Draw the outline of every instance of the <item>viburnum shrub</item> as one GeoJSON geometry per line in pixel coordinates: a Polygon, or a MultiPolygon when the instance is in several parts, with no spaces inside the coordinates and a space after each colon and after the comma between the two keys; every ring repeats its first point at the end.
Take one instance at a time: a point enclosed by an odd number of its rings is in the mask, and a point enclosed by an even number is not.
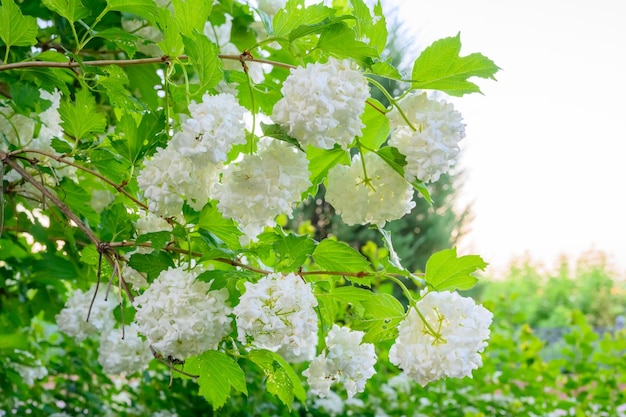
{"type": "Polygon", "coordinates": [[[79,343],[95,343],[104,373],[131,375],[159,362],[175,377],[197,381],[201,393],[215,409],[223,406],[234,392],[247,394],[246,371],[252,363],[265,374],[266,389],[288,407],[344,388],[350,398],[363,392],[376,370],[380,345],[391,343],[388,359],[418,385],[442,378],[468,376],[482,364],[481,353],[487,344],[492,313],[454,291],[472,287],[486,263],[477,255],[458,256],[453,248],[432,255],[423,274],[405,269],[395,252],[385,222],[404,217],[414,206],[414,192],[430,202],[428,186],[455,165],[466,130],[460,112],[430,91],[459,96],[480,91],[469,77],[493,78],[499,67],[479,53],[461,56],[460,35],[435,41],[415,59],[411,73],[402,73],[383,55],[388,35],[381,3],[369,6],[362,0],[308,5],[303,0],[246,2],[193,0],[48,0],[19,2],[4,0],[0,6],[0,97],[1,271],[5,280],[2,291],[3,356],[17,363],[10,372],[18,372],[26,358],[45,368],[46,355],[14,353],[25,346],[18,340],[33,319],[79,343]],[[346,224],[375,226],[383,236],[388,254],[374,263],[345,243],[329,237],[321,241],[285,229],[281,220],[321,188],[346,224]],[[379,287],[386,283],[398,286],[407,305],[379,287]],[[398,82],[399,93],[385,90],[379,80],[386,78],[398,82]],[[388,108],[372,97],[375,91],[387,98],[388,108]],[[64,307],[45,301],[62,296],[64,307]]]}

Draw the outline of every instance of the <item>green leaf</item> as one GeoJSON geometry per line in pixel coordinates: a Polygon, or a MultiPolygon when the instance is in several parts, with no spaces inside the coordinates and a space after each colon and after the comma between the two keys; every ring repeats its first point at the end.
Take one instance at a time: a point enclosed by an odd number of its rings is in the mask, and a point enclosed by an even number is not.
{"type": "Polygon", "coordinates": [[[197,357],[193,357],[186,360],[185,365],[185,372],[200,376],[196,379],[199,386],[199,392],[211,405],[215,409],[221,408],[226,402],[231,393],[231,389],[243,393],[247,395],[247,390],[244,372],[236,362],[224,353],[218,351],[210,350],[197,357]]]}
{"type": "Polygon", "coordinates": [[[379,55],[377,50],[361,41],[355,39],[356,33],[344,23],[338,23],[330,26],[324,30],[321,34],[318,42],[316,48],[329,54],[339,59],[347,58],[351,58],[358,62],[361,66],[368,67],[371,65],[372,58],[377,58],[379,55]]]}
{"type": "Polygon", "coordinates": [[[172,5],[174,9],[174,19],[183,36],[191,37],[194,32],[203,33],[204,27],[213,6],[213,2],[204,0],[173,0],[172,5]]]}
{"type": "Polygon", "coordinates": [[[363,316],[363,320],[353,325],[354,330],[361,330],[367,332],[363,339],[363,343],[375,343],[394,338],[397,334],[397,326],[403,319],[405,315],[404,307],[395,297],[390,294],[382,293],[372,293],[372,296],[360,302],[365,311],[363,316]]]}
{"type": "MultiPolygon", "coordinates": [[[[72,280],[78,278],[78,272],[76,266],[66,258],[47,252],[41,252],[41,258],[32,262],[32,267],[37,277],[48,277],[54,280],[72,280]]],[[[38,279],[31,275],[30,279],[38,279]]]]}
{"type": "Polygon", "coordinates": [[[149,280],[157,278],[160,273],[170,267],[174,267],[175,266],[171,258],[165,252],[154,252],[147,254],[133,254],[128,262],[130,266],[137,271],[146,273],[149,280]]]}
{"type": "Polygon", "coordinates": [[[280,85],[271,82],[255,84],[250,85],[246,74],[242,71],[229,70],[231,71],[225,71],[225,81],[229,83],[237,83],[237,97],[240,104],[244,107],[253,112],[258,112],[260,110],[266,114],[272,114],[273,107],[282,97],[280,90],[280,85]]]}
{"type": "Polygon", "coordinates": [[[98,265],[100,255],[95,245],[89,245],[82,249],[80,259],[81,262],[88,265],[94,265],[92,266],[98,265]]]}
{"type": "Polygon", "coordinates": [[[132,238],[133,224],[123,203],[115,203],[117,204],[107,206],[101,214],[101,222],[98,226],[100,233],[100,237],[105,241],[118,241],[127,240],[132,238]]]}
{"type": "Polygon", "coordinates": [[[138,112],[144,110],[146,106],[129,93],[126,87],[129,83],[128,77],[121,67],[114,65],[110,65],[101,69],[105,73],[98,78],[97,84],[105,89],[110,102],[114,107],[126,109],[128,111],[134,111],[138,112]]]}
{"type": "Polygon", "coordinates": [[[74,213],[87,220],[87,224],[94,226],[100,224],[100,215],[90,206],[90,199],[85,197],[91,195],[84,188],[72,181],[68,180],[64,180],[56,189],[56,193],[59,199],[63,201],[74,213]]]}
{"type": "Polygon", "coordinates": [[[181,30],[167,7],[159,10],[158,19],[158,24],[163,34],[163,40],[158,43],[159,47],[164,54],[170,56],[175,57],[183,53],[184,47],[181,36],[181,30]]]}
{"type": "MultiPolygon", "coordinates": [[[[406,157],[397,150],[397,148],[389,146],[385,146],[377,150],[376,154],[380,157],[393,169],[404,178],[404,166],[406,166],[406,157]]],[[[411,182],[411,184],[424,198],[429,204],[433,203],[428,190],[424,183],[418,180],[411,182]]]]}
{"type": "Polygon", "coordinates": [[[300,150],[304,151],[301,147],[298,141],[294,138],[290,137],[286,131],[278,124],[266,124],[261,121],[261,127],[264,136],[274,138],[286,142],[295,146],[300,150]]]}
{"type": "Polygon", "coordinates": [[[218,210],[216,205],[208,202],[203,209],[200,215],[198,226],[210,232],[225,243],[229,247],[235,249],[240,248],[239,238],[242,234],[236,225],[233,220],[224,218],[218,210]]]}
{"type": "Polygon", "coordinates": [[[334,288],[330,294],[334,298],[344,303],[353,304],[359,304],[373,296],[374,294],[373,292],[367,289],[351,286],[342,286],[334,288]]]}
{"type": "Polygon", "coordinates": [[[197,32],[193,32],[192,37],[182,36],[184,46],[187,54],[196,74],[200,81],[199,91],[201,96],[207,90],[216,86],[222,78],[222,65],[221,61],[218,57],[218,53],[217,46],[208,39],[204,34],[197,32]]]}
{"type": "Polygon", "coordinates": [[[374,6],[374,15],[370,15],[370,10],[363,0],[349,0],[353,7],[357,23],[355,29],[358,39],[368,38],[368,44],[376,49],[381,54],[386,46],[388,33],[385,19],[380,1],[374,6]]]}
{"type": "Polygon", "coordinates": [[[83,19],[91,15],[90,10],[84,6],[80,0],[43,0],[44,5],[49,9],[57,13],[72,23],[78,20],[83,19]]]}
{"type": "Polygon", "coordinates": [[[272,23],[275,37],[282,38],[290,38],[290,33],[298,27],[303,26],[316,24],[335,14],[335,10],[327,7],[322,4],[318,4],[307,7],[304,4],[304,0],[289,0],[283,8],[277,11],[272,23]]]}
{"type": "Polygon", "coordinates": [[[76,99],[74,103],[67,100],[62,101],[60,105],[59,112],[62,121],[61,125],[67,134],[79,140],[83,138],[89,133],[103,133],[107,124],[106,119],[104,115],[96,111],[96,104],[94,98],[87,89],[81,89],[76,95],[76,99]]]}
{"type": "MultiPolygon", "coordinates": [[[[361,144],[370,149],[375,150],[379,149],[382,144],[386,141],[390,131],[389,120],[386,115],[380,112],[370,105],[366,105],[365,110],[361,117],[361,119],[365,126],[363,130],[362,136],[359,140],[361,144]]],[[[384,105],[373,99],[370,100],[378,109],[382,109],[384,105]]]]}
{"type": "Polygon", "coordinates": [[[36,105],[40,99],[39,90],[34,83],[18,81],[10,84],[9,89],[11,98],[16,105],[17,106],[22,109],[27,109],[31,111],[37,110],[36,105]]]}
{"type": "Polygon", "coordinates": [[[14,46],[31,46],[37,43],[36,37],[38,32],[38,25],[35,17],[29,16],[24,16],[19,8],[13,0],[3,0],[0,6],[0,37],[4,42],[7,48],[14,46]]]}
{"type": "Polygon", "coordinates": [[[137,51],[137,44],[142,43],[144,38],[127,32],[120,28],[116,27],[112,27],[96,32],[93,37],[101,38],[113,43],[117,47],[123,51],[132,59],[137,51]]]}
{"type": "Polygon", "coordinates": [[[380,76],[386,78],[396,80],[400,80],[403,78],[401,74],[397,68],[391,64],[387,62],[375,62],[371,67],[372,73],[380,76]]]}
{"type": "Polygon", "coordinates": [[[412,74],[412,89],[436,89],[453,96],[461,96],[468,93],[481,92],[478,86],[467,80],[471,77],[489,78],[495,80],[494,74],[500,69],[494,62],[479,53],[474,53],[463,57],[459,56],[461,48],[460,33],[453,37],[446,38],[436,41],[423,51],[414,63],[412,74]]]}
{"type": "Polygon", "coordinates": [[[350,156],[348,152],[340,147],[336,147],[330,150],[326,150],[310,146],[306,148],[307,158],[309,161],[309,170],[311,173],[311,182],[315,188],[327,175],[329,170],[334,166],[338,164],[350,164],[350,156]]]}
{"type": "Polygon", "coordinates": [[[353,273],[363,273],[363,277],[351,277],[347,276],[346,278],[363,285],[371,285],[372,277],[367,277],[367,273],[373,272],[372,268],[368,260],[356,250],[345,243],[329,239],[323,239],[315,249],[312,255],[315,262],[322,270],[331,271],[353,273]]]}
{"type": "Polygon", "coordinates": [[[315,241],[307,236],[297,236],[293,234],[290,234],[281,238],[280,241],[274,243],[273,246],[277,262],[273,269],[278,272],[288,272],[296,270],[303,265],[315,249],[315,241]]]}
{"type": "Polygon", "coordinates": [[[114,11],[118,11],[133,14],[148,20],[154,22],[159,13],[154,0],[107,0],[109,10],[114,11]]]}
{"type": "Polygon", "coordinates": [[[478,279],[471,275],[479,270],[483,270],[487,265],[479,255],[470,255],[457,257],[456,247],[437,252],[430,257],[426,263],[424,279],[430,287],[437,291],[467,290],[474,286],[478,279]]]}
{"type": "Polygon", "coordinates": [[[318,23],[311,25],[302,25],[296,28],[289,33],[289,41],[292,42],[297,39],[306,36],[320,33],[326,28],[336,23],[349,19],[354,19],[354,16],[342,16],[338,17],[326,18],[324,20],[318,23]]]}
{"type": "Polygon", "coordinates": [[[69,143],[65,141],[59,139],[55,137],[56,138],[52,138],[51,142],[51,146],[56,152],[60,154],[64,154],[71,153],[73,149],[69,143]]]}
{"type": "Polygon", "coordinates": [[[151,242],[151,246],[153,250],[158,251],[165,247],[171,240],[173,235],[168,231],[161,231],[159,232],[153,232],[144,234],[137,237],[136,242],[138,244],[146,242],[151,242]]]}
{"type": "Polygon", "coordinates": [[[278,397],[290,410],[295,396],[303,403],[306,399],[306,393],[299,378],[291,366],[279,355],[273,352],[266,350],[252,350],[245,358],[251,361],[260,367],[264,372],[266,379],[266,385],[268,392],[278,397]]]}

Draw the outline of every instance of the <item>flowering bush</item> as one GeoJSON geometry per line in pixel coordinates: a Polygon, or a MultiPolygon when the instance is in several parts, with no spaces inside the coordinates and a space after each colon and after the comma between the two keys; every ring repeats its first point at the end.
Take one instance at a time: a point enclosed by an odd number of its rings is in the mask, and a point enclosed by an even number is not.
{"type": "MultiPolygon", "coordinates": [[[[388,34],[380,3],[371,8],[361,0],[352,0],[339,8],[297,0],[258,3],[258,9],[244,2],[86,0],[27,2],[4,1],[0,7],[0,73],[1,249],[0,272],[5,278],[0,294],[9,298],[0,308],[0,322],[7,324],[1,345],[14,376],[29,357],[21,353],[32,349],[33,379],[47,377],[40,367],[54,366],[47,351],[97,352],[98,374],[112,391],[117,384],[146,384],[168,372],[173,390],[198,393],[216,410],[243,393],[265,389],[289,410],[316,401],[332,400],[331,386],[342,384],[354,405],[374,374],[385,345],[393,343],[388,359],[422,385],[439,378],[467,376],[481,364],[480,353],[487,343],[491,314],[452,291],[470,288],[486,264],[478,255],[459,256],[453,248],[432,255],[423,274],[406,269],[396,254],[384,224],[411,211],[415,191],[430,202],[427,186],[455,164],[464,130],[459,113],[421,90],[434,90],[458,96],[480,90],[469,77],[492,78],[499,68],[483,55],[459,56],[460,36],[437,40],[416,58],[411,74],[403,74],[382,56],[388,34]],[[386,253],[375,261],[332,237],[320,240],[284,228],[295,207],[321,189],[347,224],[375,225],[385,239],[386,253]],[[377,81],[382,76],[401,84],[400,96],[394,96],[377,81]],[[389,109],[371,96],[374,89],[389,99],[389,109]],[[384,289],[396,285],[408,306],[384,289]],[[260,372],[264,384],[248,384],[260,372]],[[29,344],[21,341],[23,332],[31,332],[29,344]],[[429,289],[423,297],[416,292],[417,287],[429,289]],[[429,354],[412,363],[410,356],[429,354]]],[[[83,413],[87,408],[113,414],[133,404],[121,394],[101,405],[44,398],[51,411],[83,413]]],[[[54,387],[61,387],[59,378],[91,380],[92,375],[74,367],[56,366],[54,387]]],[[[13,409],[38,409],[39,403],[14,401],[2,394],[4,404],[13,409]]],[[[12,380],[0,385],[1,390],[18,386],[12,380]]]]}

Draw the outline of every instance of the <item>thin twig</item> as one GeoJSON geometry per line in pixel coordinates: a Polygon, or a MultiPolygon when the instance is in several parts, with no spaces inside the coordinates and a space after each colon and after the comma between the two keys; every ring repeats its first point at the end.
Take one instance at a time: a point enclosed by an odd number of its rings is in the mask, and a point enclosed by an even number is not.
{"type": "Polygon", "coordinates": [[[102,263],[102,259],[103,253],[99,252],[98,266],[97,271],[97,281],[96,286],[93,297],[92,297],[88,311],[87,317],[86,321],[88,322],[90,317],[93,306],[95,302],[96,296],[97,295],[101,279],[102,263]]]}
{"type": "Polygon", "coordinates": [[[36,153],[50,158],[56,161],[67,165],[72,166],[98,178],[103,181],[128,198],[136,204],[146,210],[148,210],[148,206],[139,201],[124,189],[124,185],[117,184],[101,174],[95,171],[59,156],[49,152],[33,149],[25,148],[10,152],[8,155],[16,155],[24,153],[36,153]]]}
{"type": "Polygon", "coordinates": [[[73,221],[76,225],[89,239],[93,243],[97,246],[101,243],[100,242],[96,235],[92,232],[76,214],[55,195],[51,192],[42,184],[33,177],[11,157],[11,155],[3,151],[0,151],[0,160],[4,161],[4,163],[8,165],[24,178],[28,182],[32,184],[43,196],[47,198],[68,218],[73,221]]]}

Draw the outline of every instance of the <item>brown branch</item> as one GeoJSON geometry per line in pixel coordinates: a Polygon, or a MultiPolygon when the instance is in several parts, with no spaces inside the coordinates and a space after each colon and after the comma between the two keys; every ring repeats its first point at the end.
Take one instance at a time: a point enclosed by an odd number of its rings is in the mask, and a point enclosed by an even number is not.
{"type": "Polygon", "coordinates": [[[55,195],[51,192],[42,184],[32,176],[6,152],[0,151],[0,160],[1,160],[21,175],[25,180],[33,185],[43,196],[47,198],[68,218],[73,221],[80,230],[97,246],[101,243],[100,242],[96,235],[88,228],[76,214],[55,195]]]}
{"type": "MultiPolygon", "coordinates": [[[[23,179],[31,184],[46,198],[54,205],[83,232],[96,247],[99,252],[105,256],[109,264],[114,268],[116,264],[114,258],[115,254],[111,254],[112,250],[106,243],[101,242],[92,230],[64,203],[44,185],[38,181],[32,176],[18,163],[14,160],[14,156],[1,150],[0,152],[0,162],[9,166],[22,176],[23,179]]],[[[132,295],[126,286],[127,294],[132,300],[132,295]]]]}
{"type": "MultiPolygon", "coordinates": [[[[298,274],[302,276],[313,275],[350,276],[348,277],[363,278],[369,276],[373,276],[377,275],[377,272],[360,271],[356,272],[336,271],[299,271],[298,274]]],[[[211,259],[211,260],[222,263],[228,264],[232,266],[240,267],[250,271],[266,275],[273,273],[273,271],[270,271],[253,267],[235,260],[220,257],[211,259]]],[[[110,242],[106,244],[112,248],[119,247],[134,247],[138,246],[145,247],[152,247],[151,242],[137,243],[133,241],[125,241],[121,242],[110,242]]],[[[173,246],[169,244],[162,249],[167,251],[197,257],[201,257],[203,254],[199,252],[191,251],[173,246]]]]}
{"type": "MultiPolygon", "coordinates": [[[[173,59],[166,55],[161,57],[144,58],[120,60],[111,59],[107,60],[80,61],[57,62],[51,61],[28,61],[12,63],[0,65],[0,72],[9,70],[35,67],[71,69],[86,66],[102,66],[113,65],[122,66],[139,65],[161,63],[167,64],[171,63],[173,59]]],[[[246,53],[240,55],[218,54],[219,59],[235,60],[242,62],[254,62],[263,63],[285,68],[296,68],[292,65],[263,59],[257,59],[246,53]]],[[[180,55],[175,59],[183,61],[188,59],[188,55],[180,55]]]]}
{"type": "Polygon", "coordinates": [[[83,166],[48,152],[32,149],[25,149],[16,150],[7,154],[10,156],[25,153],[36,153],[48,157],[57,161],[76,168],[88,173],[102,180],[119,192],[147,211],[148,210],[148,206],[138,200],[126,191],[123,189],[124,185],[120,185],[110,180],[99,173],[83,166]]]}

